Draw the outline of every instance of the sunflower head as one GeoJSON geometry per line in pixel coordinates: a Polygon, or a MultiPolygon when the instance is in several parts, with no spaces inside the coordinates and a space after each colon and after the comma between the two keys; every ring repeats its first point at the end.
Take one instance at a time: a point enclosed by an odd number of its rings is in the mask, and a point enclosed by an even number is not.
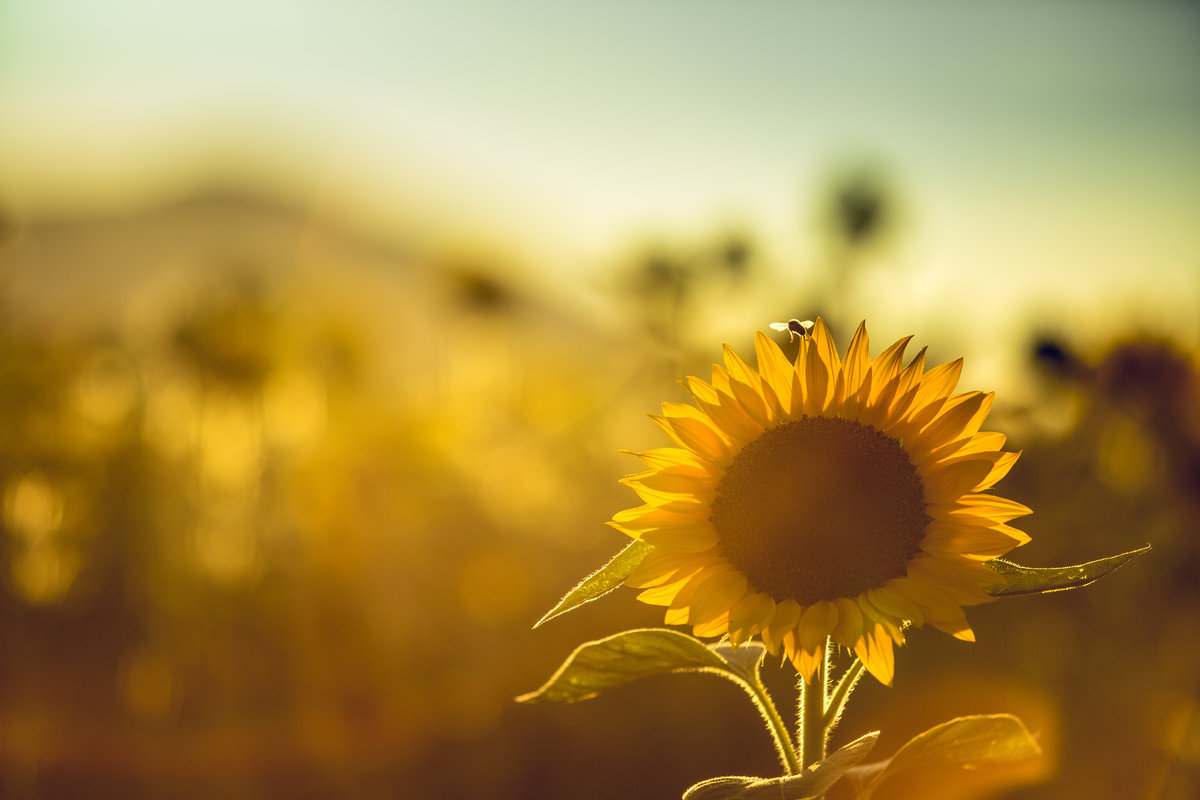
{"type": "Polygon", "coordinates": [[[645,603],[666,606],[667,624],[690,624],[697,636],[727,636],[737,645],[759,634],[771,654],[785,654],[807,681],[813,676],[828,637],[855,652],[875,678],[890,685],[894,669],[893,645],[904,643],[904,626],[929,624],[965,641],[975,639],[962,608],[993,599],[984,589],[998,580],[982,562],[1001,556],[1030,538],[1006,523],[1030,511],[1019,503],[986,493],[1014,464],[1018,454],[1003,451],[1004,435],[979,431],[994,396],[977,392],[954,393],[963,360],[925,369],[924,349],[905,366],[906,337],[871,359],[865,325],[860,325],[842,359],[823,320],[818,319],[810,334],[802,336],[794,363],[763,333],[756,334],[757,370],[726,345],[723,366],[713,366],[711,383],[690,376],[685,383],[696,405],[666,403],[656,421],[677,445],[640,453],[649,470],[623,479],[644,503],[615,515],[610,525],[654,548],[627,580],[645,603]]]}

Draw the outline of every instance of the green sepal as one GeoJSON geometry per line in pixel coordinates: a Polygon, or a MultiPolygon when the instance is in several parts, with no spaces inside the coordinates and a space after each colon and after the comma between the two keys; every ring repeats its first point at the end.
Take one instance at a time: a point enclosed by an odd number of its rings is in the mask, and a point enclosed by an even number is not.
{"type": "Polygon", "coordinates": [[[725,662],[727,668],[747,682],[754,683],[759,681],[760,670],[766,651],[765,645],[758,641],[748,642],[735,647],[727,640],[723,640],[717,643],[706,646],[725,662]]]}
{"type": "Polygon", "coordinates": [[[739,647],[737,660],[726,660],[718,650],[687,634],[667,629],[635,629],[580,645],[541,688],[516,698],[517,702],[575,702],[593,697],[604,691],[651,675],[679,672],[710,672],[734,681],[749,691],[745,672],[752,658],[755,670],[764,650],[760,643],[747,643],[739,647]]]}
{"type": "Polygon", "coordinates": [[[562,598],[556,605],[534,624],[535,629],[550,620],[575,608],[600,597],[614,590],[621,584],[654,548],[638,540],[634,540],[602,567],[584,579],[562,598]]]}
{"type": "Polygon", "coordinates": [[[868,800],[887,779],[913,768],[942,765],[970,769],[984,765],[1017,762],[1039,755],[1042,751],[1020,719],[1010,714],[996,714],[959,717],[931,728],[908,741],[890,759],[852,768],[844,773],[856,787],[856,800],[868,800]]]}
{"type": "Polygon", "coordinates": [[[1004,579],[1004,583],[986,589],[992,596],[1017,596],[1062,591],[1083,587],[1114,571],[1134,558],[1150,550],[1150,544],[1138,549],[1081,564],[1061,567],[1039,568],[1026,567],[1003,559],[995,559],[984,563],[1004,579]]]}
{"type": "Polygon", "coordinates": [[[868,754],[878,738],[880,732],[871,732],[846,745],[798,775],[767,779],[737,776],[714,778],[694,784],[683,796],[683,800],[812,800],[824,796],[833,785],[868,754]]]}

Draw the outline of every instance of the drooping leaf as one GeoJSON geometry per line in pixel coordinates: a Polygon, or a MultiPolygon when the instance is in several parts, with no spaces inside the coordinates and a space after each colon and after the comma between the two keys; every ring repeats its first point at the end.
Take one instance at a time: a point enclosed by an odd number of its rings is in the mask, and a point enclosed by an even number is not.
{"type": "Polygon", "coordinates": [[[714,778],[695,784],[683,796],[683,800],[810,800],[821,797],[850,769],[860,762],[875,744],[880,733],[874,731],[845,746],[798,775],[766,779],[737,776],[714,778]]]}
{"type": "Polygon", "coordinates": [[[890,759],[849,769],[845,774],[856,786],[856,800],[868,800],[884,781],[912,768],[939,765],[969,768],[985,765],[1020,761],[1039,755],[1041,750],[1019,718],[1008,714],[997,714],[960,717],[934,727],[916,736],[900,748],[890,759]]]}
{"type": "Polygon", "coordinates": [[[579,606],[596,599],[616,589],[633,571],[654,548],[638,540],[634,540],[601,568],[584,579],[569,592],[533,626],[535,629],[546,622],[579,606]]]}
{"type": "Polygon", "coordinates": [[[683,796],[683,800],[815,800],[819,796],[809,793],[797,793],[795,786],[798,776],[762,779],[734,776],[709,779],[693,785],[683,796]]]}
{"type": "Polygon", "coordinates": [[[994,596],[1016,596],[1069,590],[1086,586],[1119,568],[1137,556],[1150,550],[1150,544],[1142,548],[1076,565],[1060,567],[1040,568],[1027,567],[1001,559],[995,559],[984,563],[1003,579],[1003,583],[986,590],[994,596]]]}
{"type": "Polygon", "coordinates": [[[636,629],[580,645],[541,688],[516,698],[518,702],[573,702],[590,698],[607,689],[614,688],[647,676],[672,672],[707,671],[730,679],[750,690],[738,669],[732,666],[711,648],[692,636],[668,629],[636,629]]]}
{"type": "Polygon", "coordinates": [[[725,776],[708,779],[695,784],[684,793],[683,800],[744,800],[748,797],[747,793],[756,783],[763,783],[762,779],[744,776],[725,776]]]}

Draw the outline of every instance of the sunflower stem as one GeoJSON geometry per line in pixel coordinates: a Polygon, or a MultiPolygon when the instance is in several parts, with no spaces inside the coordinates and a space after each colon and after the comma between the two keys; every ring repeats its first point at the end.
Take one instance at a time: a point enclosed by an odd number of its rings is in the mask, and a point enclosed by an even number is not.
{"type": "Polygon", "coordinates": [[[799,737],[800,741],[800,762],[805,769],[825,758],[827,734],[825,722],[828,694],[829,641],[827,640],[822,657],[819,661],[811,681],[807,682],[801,677],[799,681],[800,725],[799,737]]]}
{"type": "Polygon", "coordinates": [[[752,675],[746,676],[752,699],[760,712],[772,737],[779,758],[788,775],[797,775],[803,770],[799,762],[797,752],[787,727],[759,674],[756,670],[752,675]]]}
{"type": "Polygon", "coordinates": [[[830,696],[825,712],[824,723],[827,737],[831,735],[839,720],[845,705],[863,673],[864,665],[862,661],[855,657],[852,663],[847,667],[830,696]]]}

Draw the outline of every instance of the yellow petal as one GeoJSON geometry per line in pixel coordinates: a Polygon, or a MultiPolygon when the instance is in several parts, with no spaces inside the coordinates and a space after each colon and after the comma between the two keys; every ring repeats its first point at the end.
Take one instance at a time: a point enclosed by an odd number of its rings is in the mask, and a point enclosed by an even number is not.
{"type": "Polygon", "coordinates": [[[668,583],[677,583],[684,578],[688,577],[709,563],[712,559],[698,558],[695,554],[672,552],[655,549],[649,553],[624,581],[625,585],[635,588],[647,588],[668,583]]]}
{"type": "Polygon", "coordinates": [[[946,594],[959,606],[976,605],[993,601],[994,597],[986,592],[983,587],[996,585],[1002,581],[994,572],[982,564],[960,555],[935,555],[921,554],[910,560],[907,570],[909,576],[935,586],[946,594]]]}
{"type": "Polygon", "coordinates": [[[774,655],[778,654],[781,643],[785,634],[794,630],[802,615],[804,609],[794,600],[790,598],[778,603],[773,617],[762,633],[762,638],[769,652],[774,655]]]}
{"type": "Polygon", "coordinates": [[[686,403],[670,402],[665,402],[661,404],[663,416],[669,419],[693,419],[704,424],[711,426],[711,420],[702,412],[695,407],[686,403]]]}
{"type": "Polygon", "coordinates": [[[942,591],[935,586],[921,580],[909,578],[901,578],[894,581],[898,589],[914,599],[926,610],[926,623],[961,640],[974,642],[975,638],[962,609],[942,591]]]}
{"type": "Polygon", "coordinates": [[[982,491],[992,487],[1007,474],[1018,459],[1021,453],[1019,452],[1003,452],[1000,456],[994,463],[992,468],[982,481],[972,490],[975,492],[982,491]]]}
{"type": "Polygon", "coordinates": [[[693,575],[683,584],[670,602],[670,607],[674,609],[689,606],[694,593],[701,584],[713,576],[728,572],[735,571],[733,565],[722,559],[708,565],[693,575]]]}
{"type": "Polygon", "coordinates": [[[791,660],[795,663],[796,658],[800,651],[797,642],[797,637],[795,628],[784,630],[782,638],[782,645],[785,657],[791,660]]]}
{"type": "Polygon", "coordinates": [[[691,610],[690,619],[693,624],[702,624],[730,611],[733,606],[746,594],[748,583],[746,576],[736,570],[714,574],[697,586],[688,604],[691,610]]]}
{"type": "Polygon", "coordinates": [[[693,509],[689,511],[675,511],[648,504],[629,509],[626,509],[616,513],[608,524],[636,538],[637,532],[662,527],[693,524],[707,520],[710,513],[705,509],[693,509]]]}
{"type": "Polygon", "coordinates": [[[712,385],[716,390],[724,392],[727,394],[731,394],[730,383],[730,377],[720,365],[714,364],[712,367],[712,385]]]}
{"type": "Polygon", "coordinates": [[[926,529],[926,536],[934,534],[950,535],[959,534],[968,535],[983,530],[996,530],[1011,536],[1016,541],[1026,542],[1027,536],[1005,524],[979,518],[935,518],[931,520],[926,529]]]}
{"type": "Polygon", "coordinates": [[[669,625],[686,624],[689,618],[689,609],[685,607],[680,609],[674,609],[668,608],[665,613],[664,618],[664,622],[669,625]]]}
{"type": "Polygon", "coordinates": [[[1015,548],[1030,541],[1030,537],[1018,530],[1005,525],[997,528],[976,528],[965,530],[933,530],[925,536],[920,545],[922,550],[935,555],[946,553],[958,554],[976,561],[986,561],[1003,556],[1015,548]]]}
{"type": "Polygon", "coordinates": [[[768,595],[755,592],[744,597],[734,605],[729,614],[729,638],[736,644],[740,644],[762,630],[775,614],[776,606],[775,601],[768,595]]]}
{"type": "Polygon", "coordinates": [[[930,450],[921,457],[925,460],[931,462],[976,453],[998,452],[1004,445],[1006,438],[1003,434],[991,432],[983,432],[968,436],[964,436],[940,445],[934,444],[930,450]]]}
{"type": "Polygon", "coordinates": [[[726,369],[730,379],[740,381],[750,386],[754,391],[759,392],[761,385],[761,377],[753,370],[745,362],[729,344],[723,344],[723,352],[726,369]]]}
{"type": "Polygon", "coordinates": [[[646,589],[637,595],[637,599],[650,605],[669,606],[680,591],[692,580],[692,575],[662,585],[646,589]]]}
{"type": "MultiPolygon", "coordinates": [[[[693,634],[701,637],[722,635],[727,632],[729,623],[729,612],[726,611],[711,620],[694,624],[693,630],[693,634]]],[[[694,614],[691,621],[695,622],[694,614]]]]}
{"type": "Polygon", "coordinates": [[[874,607],[895,618],[902,621],[910,621],[918,627],[924,625],[924,614],[915,602],[901,593],[885,586],[870,589],[867,593],[869,600],[874,607]]]}
{"type": "Polygon", "coordinates": [[[807,336],[800,339],[791,379],[791,388],[790,392],[792,400],[789,412],[790,416],[797,417],[804,413],[809,391],[805,378],[808,352],[812,345],[807,336]]]}
{"type": "Polygon", "coordinates": [[[669,552],[695,554],[706,552],[717,547],[719,542],[716,532],[711,523],[701,523],[693,526],[681,527],[666,527],[643,532],[638,538],[642,541],[655,547],[669,552]]]}
{"type": "Polygon", "coordinates": [[[1006,442],[1006,437],[1003,433],[989,432],[982,432],[974,435],[966,442],[961,445],[959,452],[964,454],[966,453],[992,451],[998,451],[1003,448],[1006,442]]]}
{"type": "Polygon", "coordinates": [[[648,466],[654,469],[663,469],[668,468],[681,473],[692,474],[702,478],[711,475],[709,467],[694,454],[681,448],[663,447],[640,452],[625,450],[619,452],[635,455],[642,459],[648,466]]]}
{"type": "Polygon", "coordinates": [[[940,443],[951,442],[967,438],[975,434],[987,415],[994,399],[994,393],[985,394],[974,392],[968,395],[961,402],[951,406],[955,399],[950,400],[942,414],[926,427],[912,443],[913,449],[926,449],[937,447],[940,443]]]}
{"type": "Polygon", "coordinates": [[[1000,452],[988,451],[990,452],[972,452],[947,454],[941,457],[934,457],[928,452],[910,454],[910,459],[915,466],[922,467],[931,465],[938,466],[946,466],[973,460],[984,460],[993,466],[1004,454],[1000,452]]]}
{"type": "Polygon", "coordinates": [[[860,421],[883,430],[906,421],[904,415],[893,413],[891,409],[895,407],[904,407],[909,400],[914,396],[919,387],[912,387],[906,396],[898,397],[902,382],[903,374],[893,377],[884,385],[873,391],[871,399],[864,405],[860,415],[860,421]]]}
{"type": "Polygon", "coordinates": [[[870,630],[874,624],[880,624],[898,644],[903,644],[903,637],[900,633],[900,628],[903,623],[902,619],[887,612],[877,606],[871,601],[869,592],[864,592],[857,597],[857,601],[864,616],[864,628],[870,630]]]}
{"type": "Polygon", "coordinates": [[[916,396],[920,389],[920,383],[923,372],[927,348],[923,347],[899,375],[894,396],[899,399],[903,399],[912,390],[916,390],[908,399],[900,402],[894,399],[889,408],[893,413],[902,412],[911,407],[916,396]]]}
{"type": "Polygon", "coordinates": [[[947,594],[931,584],[915,578],[905,576],[888,581],[885,587],[904,596],[919,606],[926,621],[932,624],[963,617],[962,610],[947,594]]]}
{"type": "Polygon", "coordinates": [[[824,364],[828,375],[834,375],[841,370],[840,360],[833,337],[822,317],[818,317],[811,333],[811,339],[814,349],[818,352],[820,359],[824,364]]]}
{"type": "Polygon", "coordinates": [[[675,499],[679,497],[695,497],[697,502],[709,503],[715,494],[715,481],[709,476],[698,477],[690,472],[669,468],[646,471],[623,478],[619,482],[637,491],[642,490],[655,495],[675,499]]]}
{"type": "Polygon", "coordinates": [[[948,503],[971,492],[990,472],[993,466],[988,460],[974,459],[946,465],[938,464],[920,468],[919,473],[924,489],[925,502],[934,504],[948,503]]]}
{"type": "Polygon", "coordinates": [[[844,377],[842,400],[856,395],[860,389],[871,365],[871,358],[869,352],[869,342],[865,322],[861,322],[856,331],[847,349],[846,356],[842,370],[844,377]]]}
{"type": "MultiPolygon", "coordinates": [[[[846,399],[846,381],[845,374],[839,370],[836,376],[827,411],[832,416],[845,418],[844,407],[846,399]]],[[[855,409],[858,404],[854,404],[855,409]]]]}
{"type": "Polygon", "coordinates": [[[855,643],[863,633],[863,616],[860,608],[856,602],[847,598],[840,598],[835,601],[839,615],[837,624],[832,631],[832,635],[837,642],[845,647],[852,649],[855,643]]]}
{"type": "Polygon", "coordinates": [[[732,454],[729,440],[713,428],[711,424],[697,419],[680,417],[670,418],[651,414],[652,419],[672,438],[683,447],[716,464],[726,464],[730,462],[732,454]]]}
{"type": "Polygon", "coordinates": [[[960,377],[963,365],[963,359],[959,358],[954,361],[937,366],[929,370],[921,379],[921,389],[916,398],[916,405],[923,406],[936,400],[945,398],[950,396],[957,384],[960,377]]]}
{"type": "Polygon", "coordinates": [[[713,386],[698,378],[693,376],[689,376],[682,382],[682,386],[696,399],[712,403],[717,402],[717,389],[713,386]]]}
{"type": "Polygon", "coordinates": [[[970,524],[971,520],[985,520],[988,524],[1006,522],[1032,513],[1031,509],[1021,503],[1002,497],[978,493],[967,493],[950,503],[942,504],[931,504],[928,510],[934,518],[942,517],[970,524]]]}
{"type": "Polygon", "coordinates": [[[870,369],[876,392],[884,387],[894,378],[899,375],[903,362],[904,350],[913,337],[908,336],[899,340],[889,347],[874,360],[870,369]]]}
{"type": "MultiPolygon", "coordinates": [[[[656,491],[649,489],[637,482],[630,482],[622,481],[636,492],[641,500],[646,504],[662,510],[674,513],[700,513],[708,507],[707,502],[703,497],[694,493],[678,494],[670,494],[656,491]]],[[[713,493],[710,489],[710,500],[713,493]]]]}
{"type": "Polygon", "coordinates": [[[865,410],[868,406],[868,401],[872,396],[874,376],[872,372],[868,370],[859,389],[853,395],[849,396],[843,401],[841,411],[843,418],[864,423],[863,416],[865,410]]]}
{"type": "Polygon", "coordinates": [[[855,648],[856,654],[870,673],[884,685],[891,686],[894,674],[894,663],[893,640],[883,625],[879,623],[874,623],[871,629],[861,637],[855,648]]]}
{"type": "MultiPolygon", "coordinates": [[[[714,404],[697,398],[697,404],[729,438],[738,443],[744,444],[755,439],[763,433],[764,425],[747,413],[742,405],[730,394],[721,391],[715,393],[717,399],[714,404]]],[[[735,382],[733,385],[742,385],[735,382]]]]}
{"type": "Polygon", "coordinates": [[[960,640],[970,642],[975,642],[976,638],[974,633],[967,621],[965,615],[961,615],[956,618],[949,620],[935,622],[931,620],[930,624],[940,630],[947,633],[960,640]]]}
{"type": "Polygon", "coordinates": [[[783,413],[789,412],[791,407],[791,385],[794,369],[775,342],[761,332],[756,332],[755,343],[758,370],[767,383],[773,390],[783,413]]]}
{"type": "Polygon", "coordinates": [[[919,387],[913,397],[913,406],[904,417],[906,439],[912,439],[941,413],[946,407],[948,401],[944,398],[937,398],[921,406],[918,396],[922,388],[919,387]]]}
{"type": "Polygon", "coordinates": [[[902,624],[898,623],[894,624],[885,623],[884,628],[896,646],[902,646],[905,642],[905,636],[903,632],[902,624]]]}
{"type": "MultiPolygon", "coordinates": [[[[754,386],[737,379],[731,379],[730,384],[731,391],[745,413],[762,427],[769,426],[777,414],[772,412],[764,395],[764,387],[761,381],[754,386]]],[[[771,397],[775,398],[772,392],[771,397]]]]}
{"type": "Polygon", "coordinates": [[[891,409],[907,409],[912,399],[919,390],[919,386],[912,386],[902,394],[897,394],[901,387],[902,375],[890,381],[891,385],[881,392],[876,403],[865,411],[864,421],[868,420],[870,424],[897,439],[906,441],[916,433],[909,424],[907,416],[903,413],[891,409]]]}
{"type": "Polygon", "coordinates": [[[831,401],[837,372],[840,367],[838,356],[831,336],[822,319],[818,318],[812,334],[811,345],[807,348],[804,366],[805,397],[803,411],[810,416],[817,416],[823,413],[831,401]]]}
{"type": "Polygon", "coordinates": [[[837,606],[831,601],[820,601],[806,608],[797,627],[798,639],[798,645],[803,650],[824,652],[825,642],[837,623],[839,614],[837,606]]]}
{"type": "Polygon", "coordinates": [[[811,684],[818,667],[823,661],[825,653],[823,647],[819,650],[810,651],[802,649],[797,650],[792,657],[792,664],[805,682],[811,684]]]}

